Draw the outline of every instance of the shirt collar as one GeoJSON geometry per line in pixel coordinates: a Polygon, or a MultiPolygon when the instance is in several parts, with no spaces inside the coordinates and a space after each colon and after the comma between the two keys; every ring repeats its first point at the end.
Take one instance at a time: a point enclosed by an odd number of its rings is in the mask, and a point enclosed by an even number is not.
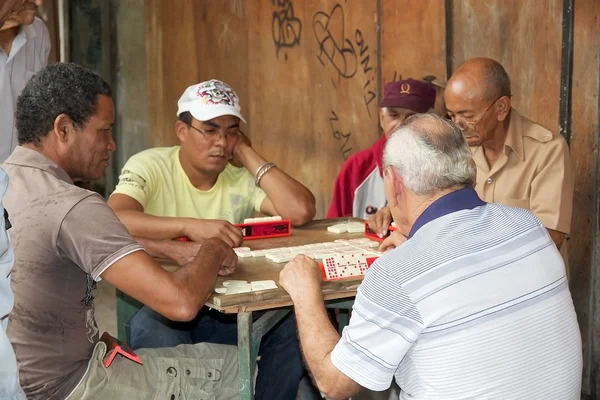
{"type": "Polygon", "coordinates": [[[54,162],[46,157],[38,151],[27,148],[18,145],[13,152],[4,163],[9,165],[13,165],[38,169],[50,173],[58,179],[70,184],[74,184],[72,180],[66,172],[54,162]]]}
{"type": "Polygon", "coordinates": [[[522,123],[522,119],[516,110],[511,108],[509,124],[507,135],[505,142],[505,148],[509,146],[515,154],[520,160],[524,160],[523,143],[522,123]]]}
{"type": "Polygon", "coordinates": [[[27,25],[22,25],[20,32],[23,32],[27,39],[33,39],[36,35],[36,31],[34,25],[34,23],[27,25]]]}
{"type": "Polygon", "coordinates": [[[5,54],[7,58],[6,61],[10,61],[25,45],[28,40],[31,40],[36,37],[37,34],[34,26],[35,24],[35,20],[33,24],[27,25],[22,25],[19,27],[19,31],[16,36],[13,40],[10,52],[9,54],[5,54]]]}
{"type": "Polygon", "coordinates": [[[410,230],[408,237],[409,239],[423,226],[429,222],[446,215],[455,212],[468,209],[472,209],[487,204],[481,200],[473,188],[470,187],[457,190],[445,195],[438,199],[426,208],[417,219],[410,230]]]}

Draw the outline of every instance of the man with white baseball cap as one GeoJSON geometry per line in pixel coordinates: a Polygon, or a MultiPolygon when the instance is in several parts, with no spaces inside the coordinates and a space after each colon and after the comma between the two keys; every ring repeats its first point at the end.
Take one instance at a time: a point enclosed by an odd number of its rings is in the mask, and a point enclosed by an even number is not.
{"type": "MultiPolygon", "coordinates": [[[[133,236],[151,239],[170,239],[186,236],[195,242],[210,237],[218,237],[233,247],[239,246],[243,239],[240,230],[232,224],[242,222],[256,211],[269,215],[278,215],[296,225],[303,225],[315,216],[315,198],[307,188],[257,153],[246,136],[240,129],[240,121],[246,122],[242,115],[238,96],[232,88],[223,82],[213,79],[187,88],[179,100],[175,130],[180,142],[180,146],[148,149],[131,157],[122,169],[119,182],[108,203],[133,236]]],[[[203,309],[193,322],[183,324],[170,321],[145,306],[130,320],[132,348],[150,348],[175,346],[184,343],[211,342],[236,345],[236,319],[203,309]]],[[[295,398],[299,382],[304,371],[297,341],[294,316],[290,315],[271,330],[262,340],[256,392],[256,399],[286,399],[295,398]]],[[[146,250],[156,256],[164,256],[167,252],[162,249],[170,241],[151,241],[152,249],[145,242],[146,250]]]]}

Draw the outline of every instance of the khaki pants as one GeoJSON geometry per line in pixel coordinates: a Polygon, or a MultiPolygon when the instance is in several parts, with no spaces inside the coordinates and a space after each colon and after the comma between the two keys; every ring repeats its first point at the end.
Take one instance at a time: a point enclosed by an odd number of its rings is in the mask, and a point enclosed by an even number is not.
{"type": "Polygon", "coordinates": [[[135,352],[145,364],[140,365],[117,354],[110,367],[105,368],[102,360],[106,352],[106,345],[102,342],[97,342],[86,372],[82,380],[69,396],[67,400],[146,400],[150,399],[161,400],[228,400],[239,399],[239,373],[237,347],[204,343],[192,345],[181,345],[173,348],[141,349],[135,352]]]}

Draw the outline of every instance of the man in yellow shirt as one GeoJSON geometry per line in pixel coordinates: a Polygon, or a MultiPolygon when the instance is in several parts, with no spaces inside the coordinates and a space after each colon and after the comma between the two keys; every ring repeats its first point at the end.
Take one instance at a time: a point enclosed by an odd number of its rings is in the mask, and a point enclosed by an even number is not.
{"type": "MultiPolygon", "coordinates": [[[[240,130],[240,120],[245,122],[242,115],[238,97],[231,87],[218,80],[210,80],[187,88],[178,102],[178,120],[174,126],[181,146],[150,149],[131,157],[123,168],[119,182],[108,203],[133,236],[149,239],[169,239],[186,236],[195,241],[210,237],[218,237],[233,247],[239,246],[243,240],[240,230],[231,224],[242,222],[256,211],[288,219],[295,225],[303,225],[315,216],[315,198],[307,188],[265,159],[252,148],[248,139],[240,130]]],[[[211,342],[225,344],[237,344],[236,319],[203,309],[191,323],[177,323],[166,319],[145,306],[130,321],[132,348],[150,348],[174,346],[185,343],[211,342]]],[[[304,371],[297,340],[294,317],[290,315],[273,328],[262,340],[256,392],[256,399],[295,399],[299,382],[304,371]]],[[[162,255],[161,241],[148,241],[143,244],[152,255],[162,255]]]]}

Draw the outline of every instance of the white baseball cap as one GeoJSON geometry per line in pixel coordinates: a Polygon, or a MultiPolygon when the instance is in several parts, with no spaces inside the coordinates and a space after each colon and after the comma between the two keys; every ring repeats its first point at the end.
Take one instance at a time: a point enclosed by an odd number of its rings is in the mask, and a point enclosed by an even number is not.
{"type": "Polygon", "coordinates": [[[235,116],[246,122],[241,113],[241,109],[238,96],[230,86],[223,82],[218,80],[213,79],[195,85],[189,86],[180,98],[178,102],[178,107],[177,116],[184,112],[190,112],[193,117],[200,121],[206,121],[220,116],[229,115],[235,116]]]}

